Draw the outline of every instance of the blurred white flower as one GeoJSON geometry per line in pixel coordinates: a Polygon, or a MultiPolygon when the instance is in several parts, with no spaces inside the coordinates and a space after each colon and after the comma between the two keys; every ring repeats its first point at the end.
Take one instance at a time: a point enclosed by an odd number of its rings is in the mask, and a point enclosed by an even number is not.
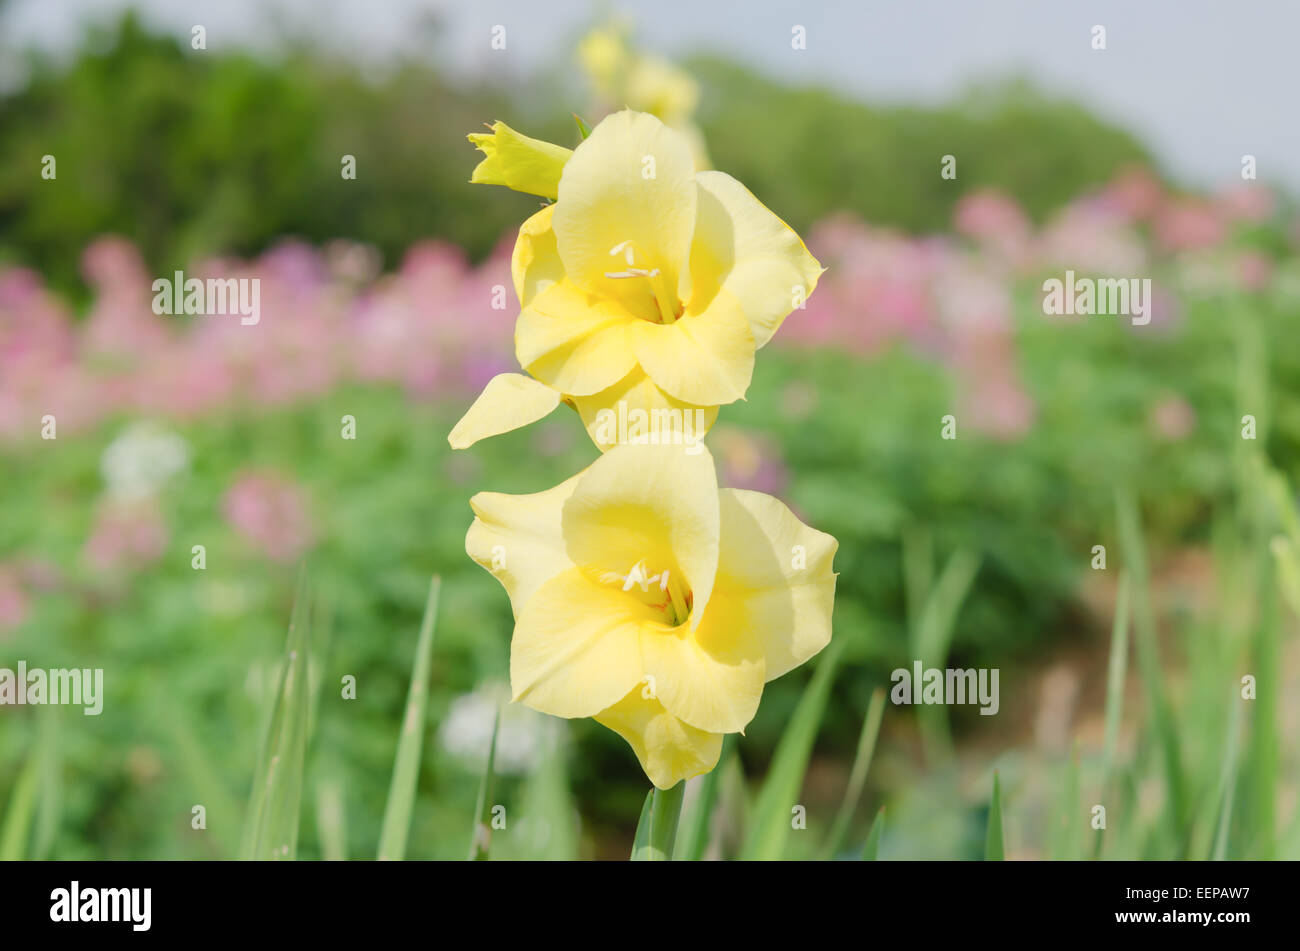
{"type": "Polygon", "coordinates": [[[122,500],[136,500],[154,495],[170,477],[185,470],[189,463],[189,446],[182,437],[151,423],[133,423],[104,450],[100,463],[101,472],[107,485],[109,495],[122,500]]]}
{"type": "Polygon", "coordinates": [[[439,730],[439,742],[448,753],[479,766],[484,763],[490,746],[494,721],[498,708],[502,713],[497,737],[495,772],[499,774],[514,775],[530,773],[540,760],[543,747],[543,717],[522,705],[509,703],[509,687],[503,683],[484,683],[471,693],[461,695],[454,700],[439,730]]]}

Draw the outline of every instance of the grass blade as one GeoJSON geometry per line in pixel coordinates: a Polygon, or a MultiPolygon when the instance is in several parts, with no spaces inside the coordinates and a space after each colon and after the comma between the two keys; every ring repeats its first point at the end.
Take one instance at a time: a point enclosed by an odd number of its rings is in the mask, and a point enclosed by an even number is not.
{"type": "Polygon", "coordinates": [[[41,753],[41,772],[39,784],[39,794],[31,856],[36,861],[47,859],[57,833],[62,803],[62,785],[59,764],[59,717],[52,708],[46,708],[42,713],[39,744],[41,753]]]}
{"type": "Polygon", "coordinates": [[[1170,842],[1178,843],[1179,859],[1185,854],[1188,811],[1178,739],[1169,706],[1162,687],[1160,662],[1154,618],[1150,601],[1146,556],[1136,502],[1129,491],[1116,490],[1117,520],[1125,565],[1133,580],[1133,606],[1138,660],[1148,707],[1161,756],[1169,804],[1166,814],[1170,842]]]}
{"type": "Polygon", "coordinates": [[[472,861],[486,861],[489,857],[491,834],[491,824],[488,814],[494,779],[494,768],[501,713],[498,706],[494,721],[484,773],[480,783],[476,804],[474,826],[468,858],[472,861]]]}
{"type": "Polygon", "coordinates": [[[683,801],[685,782],[681,780],[668,790],[653,788],[643,808],[634,840],[632,859],[638,861],[665,861],[671,859],[683,801]]]}
{"type": "Polygon", "coordinates": [[[989,811],[985,850],[985,861],[1001,861],[1005,859],[1001,798],[999,776],[995,771],[993,782],[993,788],[989,811]]]}
{"type": "Polygon", "coordinates": [[[861,858],[866,861],[878,861],[879,847],[885,822],[885,811],[883,806],[878,812],[872,823],[861,858]]]}
{"type": "Polygon", "coordinates": [[[441,581],[436,574],[431,581],[417,644],[414,666],[382,825],[378,860],[403,860],[408,839],[423,743],[428,681],[441,581]]]}
{"type": "Polygon", "coordinates": [[[883,716],[885,693],[884,688],[878,688],[874,691],[864,722],[844,797],[823,850],[822,859],[831,859],[840,848],[849,824],[860,800],[873,756],[879,730],[883,716]]]}
{"type": "Polygon", "coordinates": [[[1224,861],[1227,857],[1228,842],[1231,825],[1238,770],[1237,762],[1242,720],[1242,701],[1234,695],[1229,730],[1224,755],[1221,779],[1221,794],[1217,828],[1212,859],[1216,861],[1224,861]]]}
{"type": "MultiPolygon", "coordinates": [[[[939,668],[946,665],[958,614],[980,567],[981,559],[977,553],[962,549],[953,552],[927,596],[918,621],[912,632],[912,656],[928,667],[939,668]]],[[[934,763],[950,758],[952,750],[948,728],[947,709],[943,706],[924,705],[916,710],[927,757],[934,763]]]]}
{"type": "Polygon", "coordinates": [[[255,772],[240,854],[243,859],[293,859],[296,854],[310,707],[309,659],[310,599],[307,594],[307,574],[305,566],[300,573],[277,695],[272,709],[255,772]]]}
{"type": "Polygon", "coordinates": [[[1127,675],[1130,619],[1129,615],[1130,579],[1128,572],[1124,571],[1120,576],[1112,632],[1108,669],[1105,709],[1105,738],[1103,768],[1103,789],[1107,780],[1114,761],[1122,715],[1125,682],[1127,675]]]}
{"type": "Polygon", "coordinates": [[[709,844],[711,829],[710,824],[718,799],[722,772],[734,748],[733,735],[726,735],[718,762],[714,769],[702,777],[699,791],[682,825],[674,851],[674,860],[697,861],[702,859],[709,844]]]}
{"type": "Polygon", "coordinates": [[[652,788],[646,795],[636,829],[631,857],[631,861],[643,861],[649,859],[649,841],[654,791],[652,788]]]}
{"type": "MultiPolygon", "coordinates": [[[[1130,575],[1125,569],[1120,575],[1113,621],[1108,668],[1105,707],[1105,734],[1102,771],[1099,786],[1100,796],[1104,801],[1109,791],[1122,716],[1129,650],[1129,634],[1131,625],[1130,604],[1130,575]]],[[[1105,837],[1105,829],[1097,831],[1093,847],[1093,859],[1100,859],[1105,837]]]]}
{"type": "Polygon", "coordinates": [[[315,808],[317,829],[321,845],[322,858],[327,861],[345,861],[347,857],[347,838],[346,813],[341,783],[335,778],[321,780],[317,783],[315,808]]]}
{"type": "Polygon", "coordinates": [[[15,784],[0,826],[0,861],[16,861],[41,858],[52,842],[53,829],[41,827],[57,821],[57,815],[50,817],[45,814],[48,809],[57,809],[57,796],[51,791],[57,779],[55,748],[57,740],[57,722],[55,708],[47,707],[38,714],[40,724],[27,759],[15,784]],[[33,842],[33,825],[37,831],[33,842]]]}
{"type": "Polygon", "coordinates": [[[781,858],[791,826],[791,810],[796,802],[844,645],[844,638],[834,639],[825,651],[782,736],[755,806],[749,832],[740,857],[750,860],[775,860],[781,858]]]}

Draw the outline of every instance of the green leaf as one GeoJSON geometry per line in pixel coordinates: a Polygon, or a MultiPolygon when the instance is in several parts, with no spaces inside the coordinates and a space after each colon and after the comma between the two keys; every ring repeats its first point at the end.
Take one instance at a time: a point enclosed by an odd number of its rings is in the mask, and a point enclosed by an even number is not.
{"type": "Polygon", "coordinates": [[[722,773],[725,765],[734,750],[734,735],[726,735],[718,762],[713,770],[701,777],[699,791],[693,801],[679,832],[679,836],[674,851],[674,860],[701,861],[709,843],[710,831],[709,823],[718,801],[722,773]]]}
{"type": "Polygon", "coordinates": [[[338,779],[331,777],[317,782],[315,808],[317,830],[321,845],[322,858],[327,861],[345,861],[347,857],[347,827],[342,784],[338,779]]]}
{"type": "Polygon", "coordinates": [[[431,581],[416,649],[416,653],[381,831],[378,860],[403,860],[408,840],[423,744],[428,681],[441,581],[436,574],[431,581]]]}
{"type": "Polygon", "coordinates": [[[885,811],[883,806],[877,813],[869,832],[862,854],[862,859],[866,861],[878,861],[879,847],[885,822],[885,811]]]}
{"type": "Polygon", "coordinates": [[[53,837],[53,830],[40,828],[44,823],[57,823],[57,817],[48,817],[43,814],[47,808],[57,808],[57,796],[51,788],[56,781],[57,712],[55,707],[46,707],[39,714],[40,726],[27,759],[11,793],[0,827],[0,862],[42,858],[53,837]],[[42,815],[36,824],[36,841],[32,842],[33,821],[40,811],[42,815]]]}
{"type": "Polygon", "coordinates": [[[668,790],[656,788],[652,790],[642,811],[634,841],[632,861],[665,861],[671,859],[684,795],[685,781],[680,781],[668,790]]]}
{"type": "Polygon", "coordinates": [[[874,692],[864,721],[844,798],[823,850],[822,859],[832,859],[840,847],[850,822],[857,807],[866,781],[883,715],[885,692],[883,688],[877,688],[874,692]]]}
{"type": "Polygon", "coordinates": [[[240,853],[242,859],[295,859],[299,827],[299,817],[310,712],[309,654],[310,642],[310,599],[307,594],[307,572],[305,566],[300,573],[276,698],[271,711],[254,776],[240,853]]]}
{"type": "Polygon", "coordinates": [[[590,135],[592,130],[580,116],[574,113],[573,117],[578,128],[581,140],[585,141],[590,135]]]}
{"type": "Polygon", "coordinates": [[[995,771],[993,782],[993,788],[989,811],[985,850],[985,861],[1004,861],[1004,849],[1001,799],[999,777],[995,771]]]}
{"type": "MultiPolygon", "coordinates": [[[[1113,621],[1108,667],[1105,707],[1105,734],[1102,773],[1099,786],[1104,797],[1109,790],[1122,716],[1124,689],[1126,681],[1129,649],[1130,611],[1130,575],[1125,569],[1120,575],[1113,621]]],[[[1105,830],[1096,830],[1093,847],[1093,859],[1100,857],[1105,838],[1105,830]]]]}
{"type": "MultiPolygon", "coordinates": [[[[979,570],[981,559],[977,553],[962,549],[953,552],[936,582],[926,590],[924,603],[917,621],[910,631],[912,655],[927,667],[938,668],[946,666],[957,619],[961,607],[979,570]]],[[[924,705],[916,711],[927,755],[934,761],[947,760],[951,755],[951,740],[949,736],[946,706],[924,705]]],[[[914,563],[906,570],[909,576],[920,574],[914,563]]]]}
{"type": "Polygon", "coordinates": [[[781,858],[791,826],[791,813],[801,789],[804,776],[845,642],[844,638],[834,639],[824,652],[782,736],[757,801],[741,857],[748,860],[775,860],[781,858]]]}
{"type": "Polygon", "coordinates": [[[474,824],[468,858],[472,861],[486,861],[489,857],[491,834],[491,825],[488,813],[494,780],[494,769],[497,741],[500,726],[501,712],[498,706],[494,720],[484,772],[480,782],[476,804],[474,824]]]}
{"type": "Polygon", "coordinates": [[[1219,812],[1212,859],[1216,861],[1222,861],[1226,859],[1233,812],[1234,801],[1238,772],[1237,766],[1238,752],[1242,727],[1242,709],[1244,702],[1237,695],[1234,687],[1228,734],[1224,752],[1220,781],[1219,812]]]}
{"type": "Polygon", "coordinates": [[[647,793],[639,818],[634,838],[631,860],[636,861],[647,860],[649,851],[650,819],[653,804],[654,788],[647,793]]]}
{"type": "Polygon", "coordinates": [[[1186,851],[1187,803],[1178,740],[1168,702],[1164,694],[1154,618],[1149,595],[1147,562],[1137,505],[1130,491],[1116,490],[1117,521],[1125,567],[1133,578],[1134,614],[1138,660],[1148,707],[1151,712],[1156,739],[1160,749],[1169,805],[1165,811],[1168,835],[1171,842],[1177,843],[1180,859],[1186,851]]]}
{"type": "Polygon", "coordinates": [[[1103,787],[1113,765],[1122,715],[1124,689],[1127,673],[1129,630],[1130,621],[1129,616],[1130,575],[1126,570],[1120,574],[1112,631],[1108,668],[1105,708],[1105,737],[1103,769],[1103,787]]]}

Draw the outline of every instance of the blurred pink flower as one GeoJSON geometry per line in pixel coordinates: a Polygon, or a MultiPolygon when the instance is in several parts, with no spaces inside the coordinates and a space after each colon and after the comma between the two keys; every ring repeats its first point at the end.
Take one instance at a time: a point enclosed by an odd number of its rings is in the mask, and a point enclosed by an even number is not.
{"type": "Polygon", "coordinates": [[[962,410],[958,419],[968,420],[975,430],[1003,440],[1015,439],[1027,432],[1036,417],[1036,406],[1022,385],[1016,363],[1016,351],[1013,338],[1007,333],[983,330],[969,330],[960,336],[961,345],[954,357],[962,410]]]}
{"type": "Polygon", "coordinates": [[[1160,206],[1164,197],[1163,185],[1146,167],[1130,165],[1121,170],[1116,176],[1102,191],[1102,200],[1107,207],[1114,210],[1125,222],[1139,222],[1149,219],[1160,206]]]}
{"type": "Polygon", "coordinates": [[[1267,185],[1256,182],[1242,181],[1220,190],[1215,197],[1215,207],[1222,219],[1227,222],[1242,222],[1257,223],[1269,219],[1274,213],[1277,203],[1275,194],[1267,185]]]}
{"type": "Polygon", "coordinates": [[[964,195],[957,203],[954,213],[954,228],[958,233],[974,239],[1008,264],[1018,268],[1027,261],[1032,237],[1031,223],[1015,199],[995,189],[980,189],[964,195]]]}
{"type": "Polygon", "coordinates": [[[1267,287],[1273,277],[1274,265],[1272,259],[1266,255],[1257,251],[1246,251],[1238,255],[1235,260],[1236,279],[1241,288],[1250,292],[1257,292],[1267,287]]]}
{"type": "Polygon", "coordinates": [[[1195,411],[1186,400],[1175,394],[1162,399],[1152,407],[1149,420],[1152,431],[1160,438],[1169,441],[1178,441],[1189,435],[1195,427],[1195,411]]]}
{"type": "Polygon", "coordinates": [[[83,553],[93,568],[102,574],[121,575],[145,566],[161,558],[167,548],[169,533],[161,511],[153,499],[144,499],[130,502],[104,500],[98,508],[91,534],[84,546],[83,553]]]}
{"type": "Polygon", "coordinates": [[[171,335],[170,318],[153,313],[152,276],[147,273],[143,260],[133,244],[118,236],[105,236],[96,240],[83,253],[82,268],[87,280],[96,290],[96,297],[81,335],[83,351],[111,361],[113,365],[130,366],[149,363],[152,355],[166,347],[171,335]]]}
{"type": "Polygon", "coordinates": [[[249,471],[240,475],[223,498],[223,511],[227,520],[237,533],[261,553],[275,561],[290,562],[307,550],[313,541],[313,531],[304,494],[294,482],[277,473],[265,471],[249,471]]]}
{"type": "Polygon", "coordinates": [[[1168,201],[1158,212],[1155,222],[1155,231],[1158,242],[1164,250],[1175,252],[1201,249],[1217,245],[1225,238],[1225,229],[1223,223],[1212,205],[1200,199],[1182,199],[1168,201]]]}
{"type": "Polygon", "coordinates": [[[27,618],[30,606],[28,597],[21,584],[17,571],[6,565],[0,565],[0,636],[20,626],[27,618]]]}
{"type": "Polygon", "coordinates": [[[710,431],[710,444],[719,466],[719,483],[725,487],[752,490],[774,495],[781,494],[788,482],[788,471],[781,457],[779,447],[770,436],[729,425],[720,425],[710,431]]]}
{"type": "Polygon", "coordinates": [[[1148,256],[1145,247],[1138,234],[1124,217],[1109,207],[1103,198],[1094,197],[1076,200],[1057,213],[1040,236],[1038,253],[1042,266],[1053,269],[1070,269],[1080,273],[1119,277],[1139,276],[1147,269],[1148,256]]]}

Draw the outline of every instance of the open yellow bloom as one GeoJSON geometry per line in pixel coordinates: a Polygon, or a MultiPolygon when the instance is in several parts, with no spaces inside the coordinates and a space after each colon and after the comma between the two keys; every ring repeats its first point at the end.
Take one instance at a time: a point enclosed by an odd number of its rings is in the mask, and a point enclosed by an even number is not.
{"type": "Polygon", "coordinates": [[[572,153],[569,149],[522,135],[498,120],[491,127],[491,133],[471,133],[466,138],[486,156],[472,172],[470,183],[505,185],[511,189],[552,199],[556,197],[562,169],[572,153]]]}
{"type": "Polygon", "coordinates": [[[780,500],[754,491],[718,489],[713,461],[706,451],[694,456],[672,447],[624,445],[610,450],[583,472],[552,489],[532,495],[477,494],[471,501],[476,517],[467,535],[467,553],[499,579],[510,597],[516,622],[511,647],[511,682],[515,701],[560,717],[593,717],[628,740],[651,781],[661,789],[714,768],[724,734],[742,731],[755,714],[764,685],[816,654],[829,642],[835,578],[832,568],[836,539],[803,525],[780,500]]]}
{"type": "Polygon", "coordinates": [[[649,114],[624,111],[608,116],[573,153],[560,176],[557,202],[532,216],[522,226],[512,259],[512,276],[522,308],[516,328],[516,356],[527,373],[560,395],[554,398],[532,389],[527,413],[501,405],[503,395],[526,387],[516,383],[480,400],[457,428],[460,445],[503,431],[505,417],[538,418],[563,399],[575,407],[602,450],[618,440],[601,439],[601,423],[610,413],[696,411],[711,424],[718,406],[743,398],[752,374],[755,351],[769,341],[787,315],[812,293],[822,269],[795,233],[732,177],[718,171],[695,172],[687,139],[649,114]]]}

